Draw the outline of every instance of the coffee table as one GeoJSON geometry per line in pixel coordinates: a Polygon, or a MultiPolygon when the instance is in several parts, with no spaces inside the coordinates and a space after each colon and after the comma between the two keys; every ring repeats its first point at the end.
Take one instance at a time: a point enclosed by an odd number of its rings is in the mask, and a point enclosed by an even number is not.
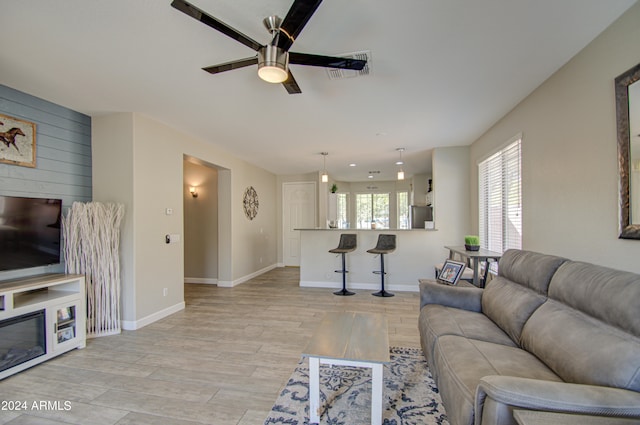
{"type": "Polygon", "coordinates": [[[320,417],[319,374],[319,364],[372,368],[372,389],[371,424],[376,425],[382,424],[382,399],[383,365],[390,362],[388,335],[388,324],[384,315],[370,313],[342,312],[340,313],[328,313],[315,331],[309,343],[303,352],[303,356],[309,357],[309,381],[310,423],[319,423],[320,417]]]}

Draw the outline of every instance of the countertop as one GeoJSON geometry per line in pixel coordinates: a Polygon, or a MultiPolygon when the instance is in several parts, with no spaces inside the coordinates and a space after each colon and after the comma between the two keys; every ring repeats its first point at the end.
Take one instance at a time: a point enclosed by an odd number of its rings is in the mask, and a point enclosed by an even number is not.
{"type": "Polygon", "coordinates": [[[331,231],[352,232],[356,231],[361,232],[359,231],[384,232],[426,232],[436,231],[439,229],[367,229],[335,228],[295,228],[292,230],[303,231],[331,231]]]}

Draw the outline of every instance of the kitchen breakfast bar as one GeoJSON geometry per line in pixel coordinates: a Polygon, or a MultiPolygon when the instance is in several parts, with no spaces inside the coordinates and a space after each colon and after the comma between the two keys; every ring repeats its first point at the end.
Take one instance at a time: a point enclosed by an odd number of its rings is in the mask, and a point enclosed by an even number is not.
{"type": "Polygon", "coordinates": [[[300,286],[338,289],[342,288],[342,274],[334,272],[342,269],[341,255],[327,252],[338,246],[341,234],[355,234],[357,238],[357,249],[346,254],[347,288],[356,292],[374,292],[380,290],[381,282],[379,275],[372,272],[380,269],[380,257],[366,251],[375,247],[380,234],[389,234],[396,235],[396,248],[392,253],[384,255],[385,271],[385,290],[418,292],[418,279],[434,278],[434,265],[443,261],[447,253],[436,229],[295,229],[300,231],[300,286]]]}

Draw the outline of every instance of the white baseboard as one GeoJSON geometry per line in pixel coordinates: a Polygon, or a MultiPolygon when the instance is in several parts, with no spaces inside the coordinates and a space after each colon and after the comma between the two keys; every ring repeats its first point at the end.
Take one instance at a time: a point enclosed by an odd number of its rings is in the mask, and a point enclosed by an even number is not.
{"type": "Polygon", "coordinates": [[[233,287],[245,282],[251,279],[267,272],[277,267],[277,264],[273,264],[250,274],[237,279],[232,281],[222,281],[218,280],[217,287],[233,287]]]}
{"type": "Polygon", "coordinates": [[[218,283],[218,279],[216,278],[199,278],[185,277],[184,279],[184,283],[203,284],[210,284],[217,285],[218,283]]]}
{"type": "Polygon", "coordinates": [[[131,321],[121,320],[121,326],[123,330],[136,330],[141,328],[161,319],[177,312],[185,308],[185,303],[184,301],[154,313],[139,320],[135,321],[131,321]]]}
{"type": "MultiPolygon", "coordinates": [[[[320,281],[300,281],[300,287],[313,287],[318,288],[339,289],[343,288],[341,282],[320,281]]],[[[414,284],[386,284],[385,289],[390,291],[407,292],[419,292],[419,283],[414,284]]],[[[347,289],[354,290],[363,290],[380,291],[380,283],[357,283],[351,282],[347,284],[347,289]]]]}

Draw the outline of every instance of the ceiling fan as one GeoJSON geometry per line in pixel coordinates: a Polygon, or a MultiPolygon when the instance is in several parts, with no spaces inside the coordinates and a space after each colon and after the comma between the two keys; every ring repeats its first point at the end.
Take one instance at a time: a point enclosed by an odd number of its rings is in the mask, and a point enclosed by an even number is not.
{"type": "Polygon", "coordinates": [[[259,77],[267,82],[276,83],[282,83],[289,94],[302,93],[289,68],[289,64],[336,68],[361,71],[366,64],[366,60],[326,56],[303,53],[289,52],[291,46],[320,4],[323,0],[295,0],[284,19],[274,15],[264,19],[263,23],[272,36],[272,41],[264,46],[184,0],[173,0],[171,6],[233,39],[256,51],[258,55],[251,57],[202,68],[208,72],[214,74],[257,64],[259,77]]]}

